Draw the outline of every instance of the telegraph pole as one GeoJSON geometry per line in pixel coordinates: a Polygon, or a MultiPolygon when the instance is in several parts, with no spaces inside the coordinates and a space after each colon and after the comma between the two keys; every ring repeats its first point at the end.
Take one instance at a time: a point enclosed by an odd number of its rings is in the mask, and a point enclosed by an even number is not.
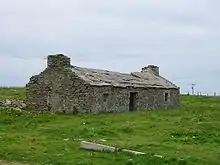
{"type": "Polygon", "coordinates": [[[192,87],[192,94],[193,96],[195,92],[195,88],[196,84],[190,84],[192,85],[191,89],[192,87]]]}

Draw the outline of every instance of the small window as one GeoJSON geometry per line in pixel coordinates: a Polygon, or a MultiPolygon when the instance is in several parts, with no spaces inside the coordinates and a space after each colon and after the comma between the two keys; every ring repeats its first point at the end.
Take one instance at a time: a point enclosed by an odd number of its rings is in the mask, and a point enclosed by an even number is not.
{"type": "Polygon", "coordinates": [[[165,98],[164,98],[167,103],[169,96],[169,95],[166,91],[165,96],[165,98]]]}
{"type": "Polygon", "coordinates": [[[108,93],[104,93],[103,96],[103,100],[105,103],[108,99],[109,95],[108,93]]]}

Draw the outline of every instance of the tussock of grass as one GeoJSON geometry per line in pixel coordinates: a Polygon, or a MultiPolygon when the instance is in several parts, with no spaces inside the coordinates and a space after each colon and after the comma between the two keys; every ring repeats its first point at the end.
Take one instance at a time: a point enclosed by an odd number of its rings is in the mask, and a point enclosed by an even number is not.
{"type": "Polygon", "coordinates": [[[31,164],[76,165],[135,165],[162,165],[166,164],[173,165],[219,165],[220,155],[220,135],[219,131],[220,125],[220,98],[216,97],[201,97],[181,96],[181,108],[172,110],[167,110],[125,113],[115,114],[85,115],[61,115],[31,114],[27,112],[23,112],[8,110],[0,110],[0,159],[11,161],[27,162],[31,164]],[[78,148],[80,140],[86,140],[114,146],[123,147],[147,153],[146,156],[134,156],[129,154],[86,151],[78,148]],[[154,156],[155,154],[164,156],[162,158],[154,156]]]}

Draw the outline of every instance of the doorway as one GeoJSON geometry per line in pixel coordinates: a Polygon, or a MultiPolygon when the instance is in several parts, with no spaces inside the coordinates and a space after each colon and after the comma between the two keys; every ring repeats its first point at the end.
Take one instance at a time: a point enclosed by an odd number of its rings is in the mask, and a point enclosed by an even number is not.
{"type": "Polygon", "coordinates": [[[136,108],[137,102],[136,104],[137,98],[137,92],[130,92],[130,96],[129,105],[129,111],[135,111],[137,107],[136,108]]]}

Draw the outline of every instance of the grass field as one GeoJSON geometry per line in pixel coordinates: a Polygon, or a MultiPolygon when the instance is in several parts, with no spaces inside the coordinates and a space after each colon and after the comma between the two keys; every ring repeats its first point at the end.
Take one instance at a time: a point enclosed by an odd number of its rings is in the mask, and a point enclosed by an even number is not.
{"type": "Polygon", "coordinates": [[[5,87],[0,87],[0,99],[25,99],[25,88],[19,87],[9,87],[11,88],[5,87]]]}
{"type": "MultiPolygon", "coordinates": [[[[53,165],[149,165],[186,165],[220,165],[220,97],[203,97],[181,96],[181,108],[178,109],[114,114],[88,115],[77,115],[73,116],[61,115],[33,115],[23,112],[14,112],[11,110],[4,110],[0,111],[0,160],[19,162],[27,162],[28,164],[53,165]],[[129,154],[86,151],[78,148],[80,140],[85,140],[127,148],[147,153],[146,156],[134,156],[129,154]],[[155,154],[164,156],[162,159],[154,156],[155,154]]],[[[6,93],[7,96],[0,97],[9,97],[14,92],[4,91],[0,90],[0,95],[6,93]]],[[[24,94],[16,94],[16,97],[24,97],[24,94]]]]}

